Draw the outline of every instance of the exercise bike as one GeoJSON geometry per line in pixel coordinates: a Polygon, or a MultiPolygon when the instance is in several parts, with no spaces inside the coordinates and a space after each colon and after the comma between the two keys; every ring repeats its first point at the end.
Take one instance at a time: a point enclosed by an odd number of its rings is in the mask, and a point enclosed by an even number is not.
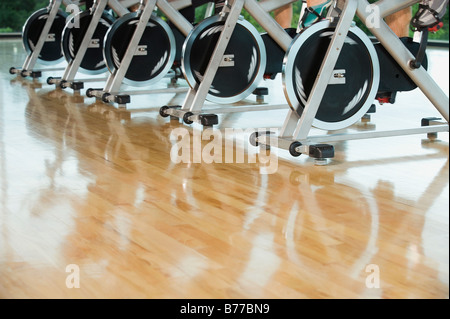
{"type": "MultiPolygon", "coordinates": [[[[295,157],[305,154],[315,159],[317,164],[327,164],[327,160],[334,157],[334,147],[328,143],[340,141],[419,134],[428,134],[429,138],[434,138],[438,132],[448,132],[449,110],[449,101],[448,97],[426,70],[426,51],[429,27],[432,31],[440,24],[439,14],[442,18],[442,12],[431,14],[436,19],[431,24],[419,27],[418,31],[422,32],[421,44],[414,44],[408,39],[399,39],[383,20],[387,16],[420,2],[419,0],[383,0],[370,4],[365,0],[336,0],[333,4],[325,19],[305,29],[297,36],[286,54],[283,73],[283,84],[290,109],[278,137],[269,132],[258,132],[249,139],[253,146],[276,147],[287,150],[295,157]],[[310,134],[312,127],[332,131],[348,128],[362,118],[370,109],[375,98],[385,102],[395,102],[396,91],[410,91],[418,87],[423,92],[446,121],[434,117],[421,119],[420,127],[408,129],[396,129],[384,131],[372,131],[352,133],[338,133],[318,136],[310,134]],[[377,39],[372,40],[353,23],[354,16],[359,17],[377,39]]],[[[423,3],[420,8],[425,11],[423,3]]]]}
{"type": "Polygon", "coordinates": [[[107,6],[116,15],[120,17],[130,12],[128,8],[137,4],[139,0],[95,0],[92,7],[73,16],[67,23],[64,28],[61,41],[61,44],[64,56],[68,64],[62,77],[48,77],[47,83],[64,89],[69,87],[76,91],[80,91],[84,86],[84,82],[95,81],[102,80],[97,78],[83,79],[74,79],[78,72],[90,75],[99,75],[107,72],[107,68],[103,56],[103,44],[105,36],[107,32],[115,20],[115,18],[111,13],[107,11],[107,6]]]}
{"type": "MultiPolygon", "coordinates": [[[[104,45],[104,58],[110,73],[104,88],[91,88],[86,91],[87,97],[95,97],[107,103],[116,103],[121,107],[125,107],[131,100],[131,95],[144,94],[183,93],[188,90],[183,87],[173,87],[158,89],[133,91],[127,90],[121,91],[122,85],[137,87],[152,86],[165,77],[172,77],[171,84],[175,84],[178,79],[182,77],[181,70],[179,70],[181,51],[185,38],[193,28],[192,21],[188,21],[179,11],[193,4],[191,0],[142,0],[137,11],[126,15],[116,21],[106,35],[104,45]],[[156,7],[164,14],[171,25],[155,14],[156,7]]],[[[207,10],[207,15],[211,14],[213,5],[210,1],[207,10]]],[[[200,4],[205,4],[209,1],[200,1],[200,4]]]]}
{"type": "Polygon", "coordinates": [[[27,54],[27,56],[21,68],[11,67],[9,71],[12,74],[17,74],[26,77],[37,78],[41,77],[43,71],[60,71],[65,68],[55,68],[35,69],[37,63],[45,66],[56,65],[64,61],[63,53],[60,45],[62,37],[62,33],[65,26],[68,15],[61,7],[63,6],[69,10],[80,5],[79,1],[61,0],[50,0],[47,7],[36,11],[28,18],[23,27],[22,32],[22,38],[23,46],[27,54]]]}
{"type": "Polygon", "coordinates": [[[269,0],[257,2],[256,0],[246,0],[242,1],[228,1],[220,14],[205,20],[195,27],[186,40],[183,50],[182,66],[185,77],[189,83],[190,89],[182,106],[163,106],[160,110],[160,116],[182,119],[185,124],[199,123],[204,126],[210,126],[218,124],[218,113],[225,113],[286,109],[286,105],[271,105],[263,104],[263,97],[268,94],[268,89],[259,87],[263,78],[274,79],[282,70],[282,61],[296,33],[295,29],[285,30],[270,16],[269,12],[297,1],[285,0],[281,1],[269,0]],[[244,19],[240,14],[245,8],[268,33],[261,35],[254,26],[244,19]],[[244,100],[252,94],[256,94],[259,105],[232,107],[228,106],[244,100]],[[207,101],[220,105],[228,105],[224,107],[203,108],[207,101]]]}

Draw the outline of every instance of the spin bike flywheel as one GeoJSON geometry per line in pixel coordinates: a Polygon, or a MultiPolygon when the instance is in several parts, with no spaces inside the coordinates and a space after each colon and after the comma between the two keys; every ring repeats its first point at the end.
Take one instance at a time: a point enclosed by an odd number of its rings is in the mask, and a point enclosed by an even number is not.
{"type": "MultiPolygon", "coordinates": [[[[371,41],[359,28],[353,25],[350,29],[330,80],[317,113],[313,122],[313,126],[325,130],[337,130],[351,126],[363,117],[368,111],[375,99],[380,80],[380,70],[378,57],[371,41]]],[[[330,21],[324,20],[305,29],[297,36],[286,54],[283,73],[283,80],[285,95],[292,110],[301,115],[305,107],[317,77],[330,75],[318,75],[334,33],[335,27],[331,25],[330,21]]]]}
{"type": "MultiPolygon", "coordinates": [[[[64,27],[66,23],[67,14],[63,11],[59,10],[51,27],[46,40],[38,58],[38,62],[45,65],[52,64],[56,64],[64,60],[60,44],[64,27]]],[[[40,37],[45,24],[49,15],[48,9],[43,8],[35,12],[28,18],[23,27],[22,34],[22,40],[25,51],[29,54],[33,52],[40,37]]]]}
{"type": "MultiPolygon", "coordinates": [[[[242,18],[240,18],[237,24],[230,39],[224,55],[209,91],[207,100],[216,103],[234,103],[243,100],[253,92],[263,77],[266,65],[266,49],[261,36],[254,26],[242,18]]],[[[188,36],[184,45],[182,55],[182,68],[186,79],[192,88],[197,87],[202,81],[210,60],[212,56],[221,33],[224,29],[225,22],[217,15],[203,21],[194,28],[188,36]]]]}
{"type": "MultiPolygon", "coordinates": [[[[107,71],[106,64],[103,57],[103,44],[106,33],[113,23],[114,19],[111,15],[106,12],[104,12],[95,30],[79,68],[81,73],[90,74],[100,74],[107,71]]],[[[63,31],[62,46],[65,57],[68,63],[74,60],[79,50],[85,35],[92,19],[89,9],[78,14],[67,23],[63,31]],[[78,18],[79,27],[73,27],[78,18]]]]}
{"type": "MultiPolygon", "coordinates": [[[[167,23],[157,16],[153,14],[145,29],[141,39],[135,51],[132,59],[124,78],[123,83],[134,86],[138,86],[149,85],[158,81],[164,77],[169,71],[173,65],[176,54],[176,42],[173,32],[167,23]]],[[[115,72],[120,66],[133,36],[140,18],[139,14],[134,12],[125,15],[116,21],[106,35],[104,46],[104,55],[107,66],[111,73],[115,72]]]]}

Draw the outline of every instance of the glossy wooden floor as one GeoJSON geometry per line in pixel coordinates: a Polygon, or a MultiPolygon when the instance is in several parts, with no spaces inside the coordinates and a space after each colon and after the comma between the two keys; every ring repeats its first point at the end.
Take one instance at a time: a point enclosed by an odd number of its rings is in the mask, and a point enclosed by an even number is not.
{"type": "MultiPolygon", "coordinates": [[[[272,175],[260,174],[260,164],[174,164],[170,158],[172,130],[186,126],[159,118],[158,107],[183,97],[168,95],[133,97],[127,112],[94,100],[77,96],[44,84],[47,74],[37,82],[14,77],[8,74],[9,66],[20,66],[25,58],[19,40],[2,40],[0,44],[0,271],[0,298],[449,298],[449,188],[448,133],[439,134],[439,141],[429,142],[424,135],[337,143],[335,159],[327,166],[316,166],[309,157],[292,158],[284,151],[278,151],[278,170],[272,175]],[[72,273],[68,265],[77,265],[80,271],[80,288],[68,288],[66,281],[72,273]],[[374,271],[379,268],[380,288],[371,288],[374,271]]],[[[357,123],[351,130],[416,127],[422,117],[439,115],[419,91],[399,95],[397,105],[382,105],[369,123],[357,123]]],[[[252,127],[276,128],[281,126],[285,110],[222,116],[220,129],[252,127]]],[[[433,50],[431,70],[448,93],[448,50],[433,50]]],[[[270,83],[273,94],[270,103],[283,99],[281,83],[270,83]]]]}

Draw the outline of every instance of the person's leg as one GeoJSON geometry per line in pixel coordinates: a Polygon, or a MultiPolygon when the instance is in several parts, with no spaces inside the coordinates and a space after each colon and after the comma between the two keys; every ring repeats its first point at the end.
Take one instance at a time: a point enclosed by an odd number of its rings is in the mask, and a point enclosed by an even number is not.
{"type": "Polygon", "coordinates": [[[319,5],[325,2],[324,0],[307,0],[307,6],[310,7],[314,6],[319,5]]]}
{"type": "Polygon", "coordinates": [[[292,5],[290,4],[274,11],[275,17],[275,19],[278,23],[281,26],[286,29],[291,27],[292,25],[293,11],[292,5]]]}
{"type": "MultiPolygon", "coordinates": [[[[403,10],[389,16],[385,19],[387,23],[394,32],[400,37],[405,37],[409,35],[409,25],[412,18],[411,8],[407,8],[403,10]]],[[[319,5],[325,2],[323,0],[307,0],[308,7],[319,5]]]]}
{"type": "Polygon", "coordinates": [[[411,8],[406,8],[385,18],[385,21],[398,37],[408,37],[409,35],[409,25],[412,18],[412,12],[411,8]]]}

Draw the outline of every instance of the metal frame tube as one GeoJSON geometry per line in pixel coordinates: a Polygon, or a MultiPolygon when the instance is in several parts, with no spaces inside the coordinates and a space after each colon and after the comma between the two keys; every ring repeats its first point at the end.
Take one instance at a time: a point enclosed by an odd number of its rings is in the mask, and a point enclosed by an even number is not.
{"type": "Polygon", "coordinates": [[[172,5],[172,4],[165,0],[158,0],[156,5],[179,30],[186,36],[190,33],[193,27],[192,24],[178,11],[183,8],[181,7],[176,7],[172,5]]]}
{"type": "Polygon", "coordinates": [[[109,1],[107,0],[97,0],[94,5],[92,9],[94,10],[93,15],[88,28],[84,36],[79,49],[75,57],[67,67],[62,79],[69,82],[73,81],[76,75],[87,50],[94,34],[97,26],[107,5],[109,1]]]}
{"type": "Polygon", "coordinates": [[[192,1],[190,0],[167,0],[171,6],[177,10],[179,10],[183,9],[192,5],[192,1]]]}
{"type": "Polygon", "coordinates": [[[110,6],[114,12],[118,14],[119,18],[120,17],[130,12],[127,8],[140,2],[137,0],[128,1],[120,0],[109,0],[108,2],[108,6],[110,6]]]}
{"type": "MultiPolygon", "coordinates": [[[[379,138],[400,136],[432,133],[445,132],[449,131],[448,125],[432,125],[434,126],[396,130],[391,130],[367,132],[347,133],[337,134],[333,134],[321,136],[312,136],[308,137],[305,141],[307,144],[326,143],[343,141],[350,140],[357,140],[379,138]]],[[[301,140],[298,141],[302,142],[301,140]]]]}
{"type": "MultiPolygon", "coordinates": [[[[277,43],[286,52],[292,42],[292,39],[285,31],[263,8],[256,0],[246,0],[244,7],[255,19],[268,33],[277,43]]],[[[294,0],[290,2],[295,2],[294,0]]],[[[277,4],[280,5],[280,3],[277,4]]]]}
{"type": "Polygon", "coordinates": [[[140,0],[119,0],[121,6],[125,7],[123,8],[128,8],[132,6],[140,3],[140,0]]]}

